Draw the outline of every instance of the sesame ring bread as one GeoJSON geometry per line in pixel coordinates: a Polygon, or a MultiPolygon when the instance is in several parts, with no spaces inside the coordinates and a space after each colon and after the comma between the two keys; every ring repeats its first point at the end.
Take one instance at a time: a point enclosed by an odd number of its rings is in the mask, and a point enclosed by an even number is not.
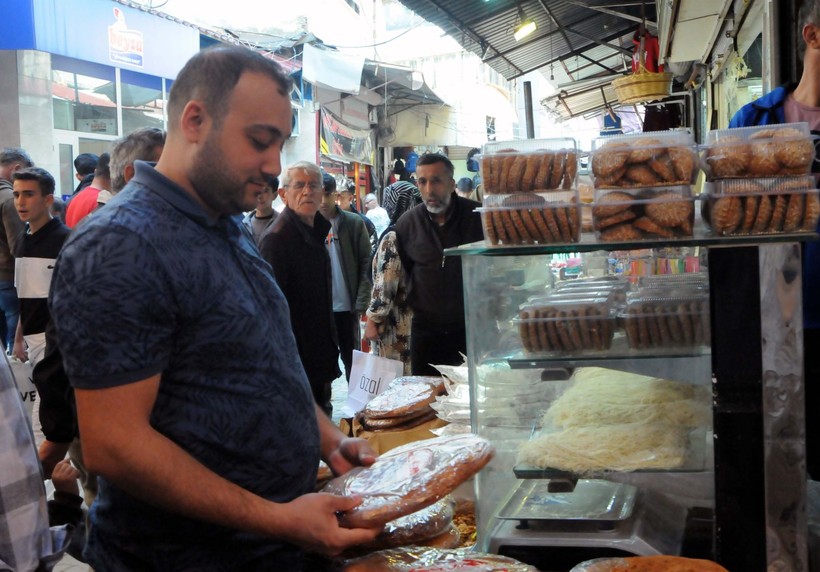
{"type": "Polygon", "coordinates": [[[631,164],[639,163],[643,163],[666,153],[666,149],[661,141],[655,138],[638,138],[631,142],[632,149],[628,157],[627,162],[631,164]]]}
{"type": "Polygon", "coordinates": [[[690,148],[684,147],[670,147],[668,150],[670,159],[676,176],[676,182],[689,183],[692,181],[695,170],[695,157],[693,152],[690,148]]]}
{"type": "Polygon", "coordinates": [[[745,143],[741,137],[733,135],[729,135],[724,137],[707,151],[706,158],[706,162],[710,166],[713,178],[730,178],[743,175],[747,170],[749,165],[750,153],[749,145],[745,143]]]}
{"type": "Polygon", "coordinates": [[[655,198],[663,202],[650,203],[645,206],[645,212],[649,217],[662,226],[679,226],[685,221],[693,216],[694,211],[694,207],[691,201],[687,200],[673,200],[683,198],[678,193],[671,191],[666,191],[657,194],[655,198]]]}
{"type": "Polygon", "coordinates": [[[625,223],[607,228],[600,233],[600,240],[605,241],[627,241],[642,238],[643,234],[632,225],[628,223],[625,223]]]}
{"type": "Polygon", "coordinates": [[[593,216],[600,217],[607,217],[629,209],[634,198],[631,194],[619,191],[613,191],[599,197],[593,207],[592,212],[593,216]]]}
{"type": "Polygon", "coordinates": [[[716,232],[721,235],[731,234],[736,230],[742,219],[743,215],[740,198],[737,196],[724,196],[715,201],[711,209],[711,225],[716,232]]]}
{"type": "Polygon", "coordinates": [[[461,483],[472,476],[487,464],[494,454],[493,446],[486,440],[471,433],[430,439],[409,443],[381,454],[373,465],[366,468],[358,467],[329,482],[322,492],[346,496],[362,496],[362,504],[340,515],[339,520],[341,526],[349,528],[382,526],[388,522],[415,512],[430,505],[451,492],[461,483]]]}
{"type": "Polygon", "coordinates": [[[624,142],[616,141],[607,143],[597,152],[592,156],[592,170],[594,175],[601,177],[608,177],[626,165],[630,155],[629,145],[624,142]]]}

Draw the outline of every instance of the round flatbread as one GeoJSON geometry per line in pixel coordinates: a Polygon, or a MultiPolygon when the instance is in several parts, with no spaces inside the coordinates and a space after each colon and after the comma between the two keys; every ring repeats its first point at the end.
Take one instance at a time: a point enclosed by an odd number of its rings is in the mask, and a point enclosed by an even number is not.
{"type": "Polygon", "coordinates": [[[495,451],[487,440],[472,434],[462,434],[413,442],[389,451],[379,457],[373,465],[367,468],[357,468],[330,482],[322,491],[343,496],[362,496],[362,504],[340,515],[339,520],[342,526],[350,528],[379,526],[428,506],[451,492],[460,484],[475,474],[488,463],[495,451]]]}
{"type": "Polygon", "coordinates": [[[406,572],[422,570],[434,570],[438,572],[455,572],[459,571],[482,572],[497,572],[501,570],[508,572],[537,572],[536,568],[511,558],[494,554],[475,552],[468,549],[450,550],[425,547],[407,547],[382,551],[348,562],[344,568],[344,572],[406,572]]]}
{"type": "Polygon", "coordinates": [[[570,572],[728,572],[725,568],[712,561],[701,559],[696,559],[673,556],[658,555],[652,556],[616,558],[602,558],[581,563],[575,566],[570,572]]]}
{"type": "Polygon", "coordinates": [[[442,377],[406,376],[394,379],[385,391],[369,401],[362,413],[368,419],[380,419],[407,416],[411,413],[426,409],[429,404],[434,401],[436,396],[441,392],[442,377]]]}

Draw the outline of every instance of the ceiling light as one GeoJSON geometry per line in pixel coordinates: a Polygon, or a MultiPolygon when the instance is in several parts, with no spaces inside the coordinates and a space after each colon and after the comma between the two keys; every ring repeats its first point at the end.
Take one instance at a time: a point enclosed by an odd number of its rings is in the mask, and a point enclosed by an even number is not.
{"type": "Polygon", "coordinates": [[[526,37],[536,30],[536,25],[534,21],[526,17],[523,9],[519,8],[519,22],[514,31],[514,37],[516,41],[519,41],[526,37]]]}

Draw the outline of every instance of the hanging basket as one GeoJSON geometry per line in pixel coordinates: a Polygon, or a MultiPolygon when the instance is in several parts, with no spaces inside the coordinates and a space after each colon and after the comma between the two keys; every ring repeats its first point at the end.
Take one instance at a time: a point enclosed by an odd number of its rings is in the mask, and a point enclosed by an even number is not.
{"type": "Polygon", "coordinates": [[[620,104],[636,104],[666,98],[671,94],[672,89],[673,73],[669,72],[648,72],[642,67],[636,73],[613,80],[611,84],[615,91],[620,104]]]}

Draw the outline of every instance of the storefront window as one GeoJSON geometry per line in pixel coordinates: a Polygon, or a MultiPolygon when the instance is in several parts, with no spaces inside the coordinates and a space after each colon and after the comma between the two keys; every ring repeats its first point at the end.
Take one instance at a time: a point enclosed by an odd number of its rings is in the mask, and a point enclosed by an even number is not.
{"type": "Polygon", "coordinates": [[[52,56],[52,94],[54,114],[54,127],[58,129],[116,136],[118,132],[116,92],[114,88],[115,82],[115,72],[114,68],[57,56],[52,56]]]}
{"type": "Polygon", "coordinates": [[[120,76],[121,84],[121,98],[123,125],[123,133],[128,134],[139,128],[150,127],[164,128],[163,119],[163,111],[165,103],[162,96],[162,78],[147,75],[127,70],[121,70],[120,76]]]}

